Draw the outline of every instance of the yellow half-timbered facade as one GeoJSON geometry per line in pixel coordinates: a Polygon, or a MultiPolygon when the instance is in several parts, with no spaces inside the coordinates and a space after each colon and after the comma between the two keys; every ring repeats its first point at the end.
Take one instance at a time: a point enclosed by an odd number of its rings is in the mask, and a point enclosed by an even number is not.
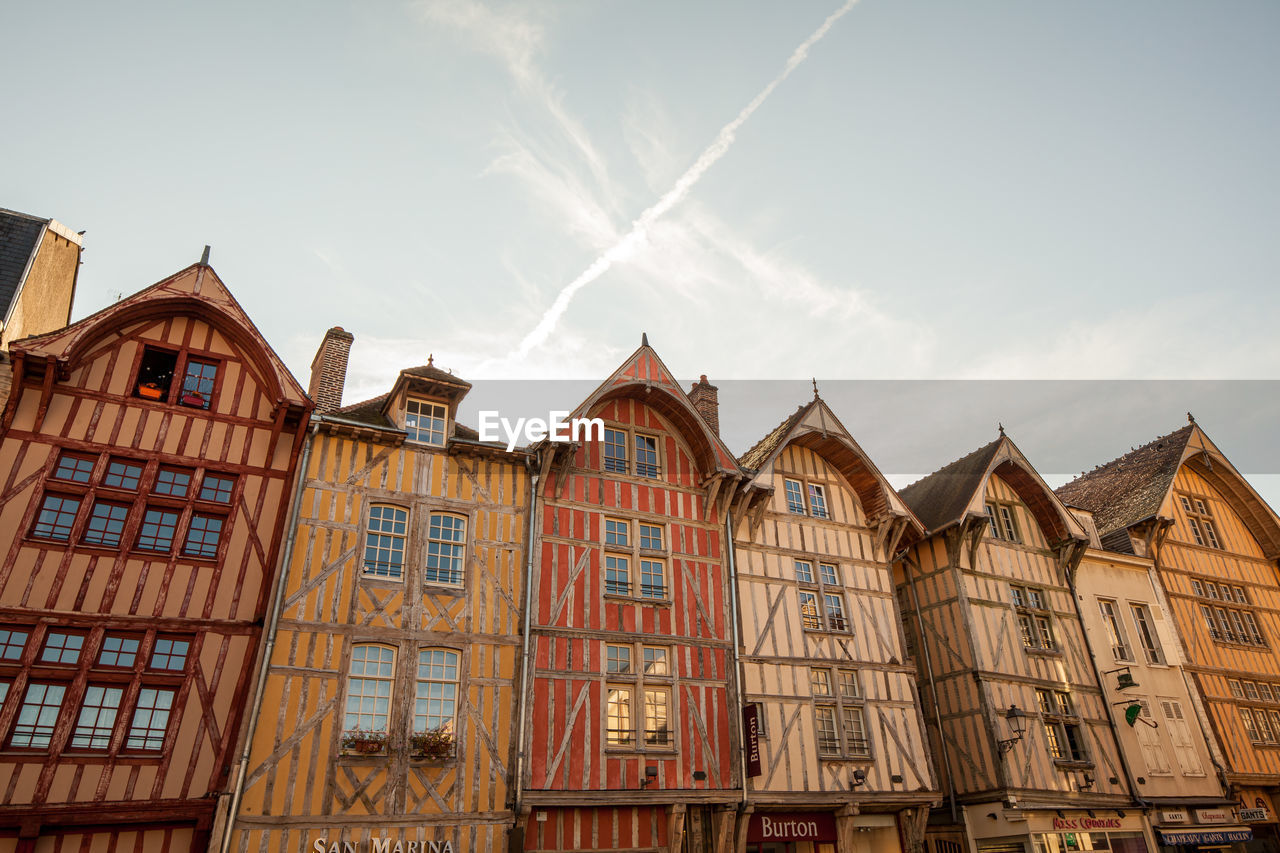
{"type": "Polygon", "coordinates": [[[477,442],[474,432],[455,423],[457,407],[470,385],[431,364],[402,371],[389,394],[318,417],[306,454],[276,626],[228,848],[237,851],[389,850],[474,851],[504,849],[513,819],[510,784],[529,482],[524,456],[477,442]]]}

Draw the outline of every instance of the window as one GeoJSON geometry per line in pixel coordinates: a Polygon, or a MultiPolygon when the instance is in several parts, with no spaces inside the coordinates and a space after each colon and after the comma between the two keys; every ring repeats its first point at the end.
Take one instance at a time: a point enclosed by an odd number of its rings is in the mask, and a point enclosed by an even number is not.
{"type": "Polygon", "coordinates": [[[605,544],[622,547],[630,547],[629,537],[630,522],[621,520],[611,519],[605,519],[605,544]]]}
{"type": "Polygon", "coordinates": [[[183,405],[206,409],[210,407],[217,376],[218,366],[216,362],[191,358],[186,362],[180,401],[183,405]]]}
{"type": "Polygon", "coordinates": [[[1098,599],[1099,606],[1111,646],[1112,653],[1117,661],[1134,661],[1124,627],[1117,612],[1117,604],[1114,600],[1106,599],[1098,599]]]}
{"type": "Polygon", "coordinates": [[[603,467],[606,472],[619,473],[628,473],[629,469],[627,450],[627,434],[623,431],[606,428],[604,432],[604,454],[603,467]]]}
{"type": "Polygon", "coordinates": [[[837,569],[835,565],[824,563],[819,563],[819,572],[822,579],[824,585],[838,586],[839,584],[837,577],[837,569]]]}
{"type": "Polygon", "coordinates": [[[658,436],[620,429],[604,427],[601,464],[604,471],[612,473],[629,474],[646,478],[658,478],[661,473],[661,461],[658,436]],[[634,449],[634,470],[631,464],[632,458],[629,454],[629,448],[634,449]]]}
{"type": "Polygon", "coordinates": [[[175,695],[175,691],[170,689],[143,687],[139,693],[132,720],[128,730],[125,746],[129,749],[158,751],[162,750],[175,695]]]}
{"type": "Polygon", "coordinates": [[[1149,664],[1164,664],[1162,649],[1159,643],[1149,608],[1143,604],[1130,603],[1130,607],[1134,622],[1137,628],[1138,637],[1149,664]]]}
{"type": "Polygon", "coordinates": [[[1167,752],[1160,738],[1158,725],[1153,718],[1148,700],[1137,699],[1141,707],[1140,718],[1134,727],[1148,775],[1163,776],[1172,775],[1167,752]]]}
{"type": "Polygon", "coordinates": [[[1244,681],[1242,684],[1246,698],[1255,701],[1259,699],[1255,683],[1251,681],[1244,681]]]}
{"type": "Polygon", "coordinates": [[[865,724],[862,698],[856,670],[824,667],[810,667],[811,694],[815,702],[815,717],[818,752],[822,758],[864,760],[870,758],[871,750],[865,724]]]}
{"type": "Polygon", "coordinates": [[[794,560],[794,567],[796,579],[800,582],[810,584],[814,583],[814,578],[812,564],[806,561],[794,560]]]}
{"type": "Polygon", "coordinates": [[[40,663],[65,664],[78,664],[85,638],[82,634],[51,631],[47,635],[39,659],[40,663]]]}
{"type": "Polygon", "coordinates": [[[843,590],[839,586],[839,568],[834,564],[818,563],[818,578],[815,584],[812,562],[794,559],[793,564],[798,583],[817,587],[812,591],[801,589],[799,593],[802,626],[809,629],[845,632],[852,629],[846,614],[843,590]]]}
{"type": "Polygon", "coordinates": [[[671,684],[668,647],[634,643],[618,643],[605,645],[606,745],[641,751],[650,750],[665,751],[674,747],[674,736],[671,727],[671,684]],[[634,665],[635,660],[643,663],[638,667],[634,665]]]}
{"type": "Polygon", "coordinates": [[[177,352],[152,346],[145,346],[140,361],[133,393],[135,397],[163,403],[175,402],[185,406],[206,409],[210,408],[216,388],[220,362],[211,358],[193,355],[185,350],[177,352]],[[180,384],[175,382],[175,378],[181,376],[180,384]]]}
{"type": "Polygon", "coordinates": [[[387,733],[389,729],[390,702],[395,654],[393,648],[377,645],[357,645],[353,647],[344,718],[344,730],[387,733]]]}
{"type": "Polygon", "coordinates": [[[167,467],[160,467],[153,491],[157,494],[180,498],[186,498],[192,479],[192,471],[167,467]]]}
{"type": "Polygon", "coordinates": [[[460,585],[463,579],[463,562],[466,528],[466,519],[459,516],[437,513],[432,513],[429,520],[428,545],[424,580],[429,583],[460,585]]]}
{"type": "Polygon", "coordinates": [[[158,637],[155,642],[148,665],[150,669],[165,671],[181,671],[185,669],[187,656],[190,648],[190,641],[171,638],[158,637]]]}
{"type": "Polygon", "coordinates": [[[659,476],[657,441],[656,437],[646,435],[636,434],[635,438],[636,454],[636,476],[655,478],[659,476]]]}
{"type": "Polygon", "coordinates": [[[123,697],[123,690],[118,687],[89,684],[86,689],[79,716],[71,737],[71,747],[75,749],[105,749],[109,746],[120,704],[123,697]]]}
{"type": "Polygon", "coordinates": [[[121,541],[130,505],[99,501],[94,503],[81,540],[85,544],[113,548],[118,547],[121,541]]]}
{"type": "Polygon", "coordinates": [[[989,534],[994,538],[1020,544],[1021,540],[1016,519],[1015,505],[1001,502],[986,502],[985,509],[988,519],[988,526],[989,534]]]}
{"type": "Polygon", "coordinates": [[[667,595],[667,589],[665,583],[665,565],[662,561],[647,560],[641,559],[640,564],[641,596],[646,598],[665,599],[667,595]]]}
{"type": "Polygon", "coordinates": [[[663,529],[660,525],[655,525],[640,523],[640,548],[643,550],[656,551],[660,551],[664,550],[664,543],[663,529]]]}
{"type": "Polygon", "coordinates": [[[1228,686],[1233,697],[1243,699],[1244,697],[1244,692],[1240,681],[1233,679],[1228,679],[1228,686]]]}
{"type": "Polygon", "coordinates": [[[1188,529],[1195,544],[1221,550],[1223,548],[1214,525],[1214,520],[1206,499],[1180,494],[1179,501],[1184,513],[1188,529]]]}
{"type": "Polygon", "coordinates": [[[135,396],[167,403],[171,392],[179,355],[178,353],[145,345],[141,359],[135,389],[135,396]]]}
{"type": "Polygon", "coordinates": [[[1084,748],[1082,733],[1079,719],[1072,706],[1069,693],[1037,688],[1036,693],[1042,716],[1047,745],[1051,756],[1058,761],[1083,763],[1089,760],[1084,748]]]}
{"type": "Polygon", "coordinates": [[[405,427],[408,440],[436,446],[444,446],[447,412],[443,405],[418,399],[410,398],[406,403],[405,427]]]}
{"type": "Polygon", "coordinates": [[[140,644],[139,638],[113,635],[106,635],[102,642],[97,663],[100,666],[126,668],[132,668],[136,659],[140,644]]]}
{"type": "MultiPolygon", "coordinates": [[[[1182,774],[1188,776],[1203,776],[1204,770],[1180,702],[1173,699],[1162,699],[1160,702],[1173,744],[1176,757],[1182,774]]],[[[1270,727],[1275,734],[1280,736],[1280,731],[1270,727]]],[[[1258,714],[1264,713],[1258,710],[1258,714]]]]}
{"type": "Polygon", "coordinates": [[[81,484],[90,482],[96,462],[96,457],[79,454],[63,452],[60,456],[51,478],[81,484]]]}
{"type": "Polygon", "coordinates": [[[640,535],[638,541],[631,536],[633,522],[623,519],[606,519],[604,527],[603,558],[605,573],[605,593],[610,595],[635,596],[642,600],[655,601],[667,601],[669,590],[666,581],[666,561],[652,559],[652,552],[663,550],[664,531],[661,526],[639,522],[640,535]],[[638,586],[633,586],[630,569],[633,559],[638,567],[638,586]]]}
{"type": "Polygon", "coordinates": [[[64,684],[28,683],[10,738],[10,746],[17,748],[36,749],[47,749],[50,745],[56,722],[60,714],[66,689],[64,684]]]}
{"type": "Polygon", "coordinates": [[[165,552],[171,551],[179,520],[179,511],[156,507],[148,507],[145,512],[137,544],[138,549],[165,552]]]}
{"type": "Polygon", "coordinates": [[[806,514],[806,509],[803,494],[800,482],[786,478],[784,481],[784,490],[788,511],[795,514],[806,514]]]}
{"type": "Polygon", "coordinates": [[[826,502],[824,489],[821,485],[810,483],[808,487],[810,512],[813,517],[824,519],[829,518],[826,502]]]}
{"type": "Polygon", "coordinates": [[[206,473],[202,482],[199,498],[200,500],[226,504],[230,503],[233,489],[236,479],[232,477],[209,473],[206,473]]]}
{"type": "Polygon", "coordinates": [[[836,593],[824,593],[823,598],[829,631],[847,631],[849,627],[845,612],[843,595],[836,593]]]}
{"type": "Polygon", "coordinates": [[[1220,585],[1205,579],[1192,579],[1192,590],[1206,600],[1225,602],[1250,608],[1212,606],[1202,603],[1200,607],[1211,639],[1223,643],[1267,647],[1267,641],[1261,631],[1246,590],[1241,586],[1220,585]]]}
{"type": "Polygon", "coordinates": [[[1013,586],[1010,594],[1015,604],[1020,633],[1025,648],[1029,650],[1056,651],[1057,647],[1051,621],[1051,615],[1045,606],[1045,598],[1041,591],[1033,588],[1013,586]]]}
{"type": "Polygon", "coordinates": [[[605,559],[606,571],[605,593],[620,595],[631,595],[631,585],[629,579],[629,567],[627,558],[613,555],[606,555],[605,559]]]}
{"type": "Polygon", "coordinates": [[[77,497],[53,494],[45,494],[31,534],[33,537],[61,541],[69,540],[74,522],[82,501],[77,497]]]}
{"type": "Polygon", "coordinates": [[[137,491],[144,471],[144,464],[133,460],[111,459],[108,465],[106,474],[103,479],[102,485],[107,487],[130,491],[137,491]]]}
{"type": "Polygon", "coordinates": [[[188,555],[206,558],[216,558],[224,518],[202,513],[194,513],[191,519],[183,549],[183,553],[188,555]]]}
{"type": "Polygon", "coordinates": [[[0,661],[15,661],[20,660],[27,640],[29,636],[29,632],[12,629],[1,629],[0,634],[0,661]]]}
{"type": "Polygon", "coordinates": [[[408,512],[398,507],[383,505],[372,505],[370,509],[368,529],[364,555],[364,573],[371,576],[398,579],[402,576],[408,512]]]}
{"type": "Polygon", "coordinates": [[[823,625],[815,594],[808,592],[800,591],[799,596],[802,627],[808,629],[821,630],[823,625]]]}
{"type": "Polygon", "coordinates": [[[424,649],[419,652],[419,657],[414,715],[414,732],[441,731],[453,732],[456,720],[456,703],[458,684],[459,652],[442,649],[424,649]]]}

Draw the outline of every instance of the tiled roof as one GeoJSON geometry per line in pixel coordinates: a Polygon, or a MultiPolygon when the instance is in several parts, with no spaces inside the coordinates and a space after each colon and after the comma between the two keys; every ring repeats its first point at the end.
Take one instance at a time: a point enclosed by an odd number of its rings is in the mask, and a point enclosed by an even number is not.
{"type": "Polygon", "coordinates": [[[1003,439],[997,439],[899,491],[901,497],[930,532],[944,528],[959,520],[978,487],[1003,439]]]}
{"type": "Polygon", "coordinates": [[[0,322],[4,319],[17,292],[29,260],[37,247],[42,230],[48,221],[16,212],[0,209],[0,322]]]}
{"type": "Polygon", "coordinates": [[[1100,536],[1109,541],[1116,541],[1108,535],[1156,515],[1176,476],[1183,452],[1194,428],[1191,424],[1155,440],[1093,470],[1058,488],[1055,493],[1065,501],[1092,511],[1100,536]]]}
{"type": "Polygon", "coordinates": [[[743,468],[755,472],[761,466],[785,439],[795,425],[803,418],[809,407],[813,405],[812,401],[811,403],[799,406],[796,411],[786,418],[755,445],[739,457],[737,461],[743,468]]]}
{"type": "Polygon", "coordinates": [[[473,386],[464,380],[446,371],[429,364],[421,366],[409,368],[400,371],[404,374],[418,378],[450,384],[469,389],[473,386]]]}
{"type": "MultiPolygon", "coordinates": [[[[384,394],[373,398],[336,409],[329,413],[345,420],[368,424],[373,427],[388,429],[398,429],[382,412],[389,394],[384,394]]],[[[461,423],[454,421],[454,437],[475,441],[479,439],[478,431],[461,423]]]]}

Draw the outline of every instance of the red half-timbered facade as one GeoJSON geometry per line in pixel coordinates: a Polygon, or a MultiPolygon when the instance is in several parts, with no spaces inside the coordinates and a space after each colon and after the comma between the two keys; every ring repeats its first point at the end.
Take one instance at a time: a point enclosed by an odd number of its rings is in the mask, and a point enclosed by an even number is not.
{"type": "Polygon", "coordinates": [[[294,470],[312,405],[209,265],[200,263],[62,330],[13,344],[13,392],[4,410],[0,458],[0,811],[0,851],[203,850],[228,781],[275,567],[294,470]]]}
{"type": "Polygon", "coordinates": [[[725,511],[742,478],[736,461],[646,342],[572,414],[601,421],[577,442],[544,444],[541,450],[524,696],[529,721],[522,739],[519,816],[526,850],[730,850],[740,790],[738,700],[733,654],[733,592],[726,561],[725,511]]]}

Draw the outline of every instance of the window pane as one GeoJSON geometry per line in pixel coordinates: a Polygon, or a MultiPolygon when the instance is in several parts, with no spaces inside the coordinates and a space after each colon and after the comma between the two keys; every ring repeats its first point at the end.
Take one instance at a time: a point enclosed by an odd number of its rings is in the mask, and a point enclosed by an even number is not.
{"type": "Polygon", "coordinates": [[[645,690],[645,740],[647,744],[661,746],[671,745],[671,736],[668,719],[668,694],[663,690],[645,690]]]}
{"type": "Polygon", "coordinates": [[[845,613],[843,597],[837,594],[824,594],[823,598],[826,609],[829,628],[834,631],[848,631],[848,624],[845,613]]]}
{"type": "Polygon", "coordinates": [[[179,518],[179,511],[151,507],[147,507],[138,541],[138,548],[148,550],[167,552],[171,549],[179,518]]]}
{"type": "Polygon", "coordinates": [[[359,731],[388,732],[388,727],[394,655],[393,649],[378,646],[355,646],[352,653],[351,676],[349,680],[344,719],[344,731],[359,731]]]}
{"type": "Polygon", "coordinates": [[[71,738],[72,748],[97,749],[104,749],[108,747],[123,693],[122,688],[88,684],[77,722],[71,738]]]}
{"type": "Polygon", "coordinates": [[[811,563],[805,561],[795,560],[794,565],[795,575],[797,580],[804,583],[813,583],[814,579],[811,563]]]}
{"type": "Polygon", "coordinates": [[[658,561],[640,560],[641,574],[641,596],[648,598],[665,598],[667,594],[665,583],[665,567],[663,563],[658,561]]]}
{"type": "Polygon", "coordinates": [[[626,432],[605,428],[604,433],[604,470],[608,472],[627,473],[628,469],[628,460],[626,442],[626,432]]]}
{"type": "Polygon", "coordinates": [[[801,485],[798,481],[790,480],[784,480],[785,485],[784,488],[787,505],[789,512],[799,514],[805,514],[805,505],[801,485]]]}
{"type": "Polygon", "coordinates": [[[455,725],[459,654],[449,650],[432,649],[420,651],[414,717],[414,732],[421,732],[441,730],[452,731],[455,725]]]}
{"type": "Polygon", "coordinates": [[[636,455],[636,475],[643,477],[658,477],[659,471],[657,445],[657,439],[651,436],[635,435],[636,455]]]}
{"type": "Polygon", "coordinates": [[[205,409],[209,408],[215,384],[217,373],[217,364],[212,362],[194,359],[189,359],[186,365],[182,389],[181,402],[185,405],[194,406],[205,409]]]}
{"type": "Polygon", "coordinates": [[[10,742],[12,746],[20,748],[45,748],[49,746],[65,693],[65,685],[30,683],[28,686],[14,726],[10,742]]]}
{"type": "Polygon", "coordinates": [[[56,479],[83,484],[88,483],[91,478],[95,463],[93,458],[64,453],[59,459],[52,477],[56,479]]]}
{"type": "Polygon", "coordinates": [[[424,401],[409,399],[406,405],[406,431],[410,440],[438,446],[442,446],[445,442],[446,411],[444,406],[424,401]]]}
{"type": "Polygon", "coordinates": [[[47,494],[44,498],[35,524],[31,534],[36,537],[62,541],[68,540],[81,503],[80,498],[47,494]]]}
{"type": "Polygon", "coordinates": [[[814,484],[809,484],[808,488],[809,492],[810,508],[811,514],[816,518],[828,518],[829,516],[825,500],[825,492],[822,486],[814,484]]]}
{"type": "Polygon", "coordinates": [[[607,665],[606,672],[612,674],[629,674],[631,670],[631,647],[608,645],[607,650],[607,665]]]}
{"type": "Polygon", "coordinates": [[[466,519],[455,516],[434,513],[430,518],[426,566],[424,572],[424,581],[455,585],[463,583],[463,562],[466,519]]]}
{"type": "Polygon", "coordinates": [[[203,478],[199,495],[199,500],[223,503],[230,503],[233,489],[236,481],[234,477],[220,475],[218,474],[206,473],[203,478]]]}
{"type": "Polygon", "coordinates": [[[655,550],[661,550],[663,547],[663,529],[661,526],[651,525],[640,523],[640,546],[642,549],[655,550]]]}
{"type": "Polygon", "coordinates": [[[857,672],[853,670],[839,670],[841,696],[845,698],[855,698],[859,697],[858,676],[857,672]]]}
{"type": "Polygon", "coordinates": [[[371,507],[364,558],[364,573],[378,576],[399,578],[402,574],[408,511],[396,507],[375,505],[371,507]]]}
{"type": "Polygon", "coordinates": [[[171,496],[178,498],[186,498],[192,478],[192,473],[186,470],[170,468],[160,468],[153,491],[156,494],[171,496]]]}
{"type": "Polygon", "coordinates": [[[102,666],[130,668],[135,664],[140,642],[137,638],[108,635],[104,638],[97,663],[102,666]]]}
{"type": "Polygon", "coordinates": [[[809,629],[821,629],[822,625],[816,597],[813,593],[803,592],[799,593],[801,617],[803,627],[809,629]]]}
{"type": "Polygon", "coordinates": [[[847,747],[850,754],[855,756],[864,757],[870,754],[869,742],[866,736],[862,709],[857,707],[843,709],[843,720],[847,747]]]}
{"type": "Polygon", "coordinates": [[[183,553],[188,555],[207,558],[216,558],[220,534],[224,521],[221,517],[198,514],[193,514],[183,549],[183,553]]]}
{"type": "Polygon", "coordinates": [[[667,656],[667,650],[663,648],[646,646],[643,650],[644,664],[644,675],[665,676],[669,674],[667,656]]]}
{"type": "Polygon", "coordinates": [[[627,558],[609,555],[605,557],[606,574],[605,583],[605,589],[606,593],[625,595],[630,595],[629,569],[627,558]]]}
{"type": "Polygon", "coordinates": [[[47,636],[39,660],[43,662],[59,664],[74,664],[78,662],[84,642],[83,635],[51,631],[47,636]]]}
{"type": "Polygon", "coordinates": [[[630,523],[622,520],[606,519],[605,524],[605,545],[611,545],[625,547],[629,546],[629,531],[630,523]]]}
{"type": "Polygon", "coordinates": [[[831,689],[830,674],[828,670],[824,668],[811,668],[810,679],[811,677],[811,694],[814,696],[831,696],[831,689]]]}
{"type": "Polygon", "coordinates": [[[125,745],[128,749],[156,750],[162,749],[175,694],[175,690],[144,687],[140,690],[125,745]]]}
{"type": "Polygon", "coordinates": [[[631,703],[631,692],[629,688],[609,687],[607,695],[606,718],[606,737],[607,743],[617,745],[630,743],[632,738],[630,703],[631,703]]]}
{"type": "Polygon", "coordinates": [[[837,585],[838,583],[836,566],[830,564],[820,563],[819,568],[822,583],[828,585],[837,585]]]}
{"type": "Polygon", "coordinates": [[[120,544],[128,513],[129,507],[125,505],[97,502],[93,506],[82,538],[85,544],[107,547],[116,547],[120,544]]]}
{"type": "Polygon", "coordinates": [[[0,631],[0,660],[16,660],[20,659],[29,635],[27,631],[4,629],[0,631]]]}
{"type": "Polygon", "coordinates": [[[128,460],[113,459],[109,462],[107,472],[103,480],[103,485],[126,490],[134,491],[138,489],[144,467],[142,463],[128,460]]]}
{"type": "Polygon", "coordinates": [[[186,660],[190,647],[190,641],[160,637],[156,639],[148,666],[152,669],[174,671],[182,671],[185,667],[186,660]]]}
{"type": "Polygon", "coordinates": [[[835,722],[835,709],[830,707],[819,707],[815,709],[816,715],[816,731],[818,743],[818,750],[820,754],[830,755],[839,754],[840,750],[840,745],[835,722]]]}

